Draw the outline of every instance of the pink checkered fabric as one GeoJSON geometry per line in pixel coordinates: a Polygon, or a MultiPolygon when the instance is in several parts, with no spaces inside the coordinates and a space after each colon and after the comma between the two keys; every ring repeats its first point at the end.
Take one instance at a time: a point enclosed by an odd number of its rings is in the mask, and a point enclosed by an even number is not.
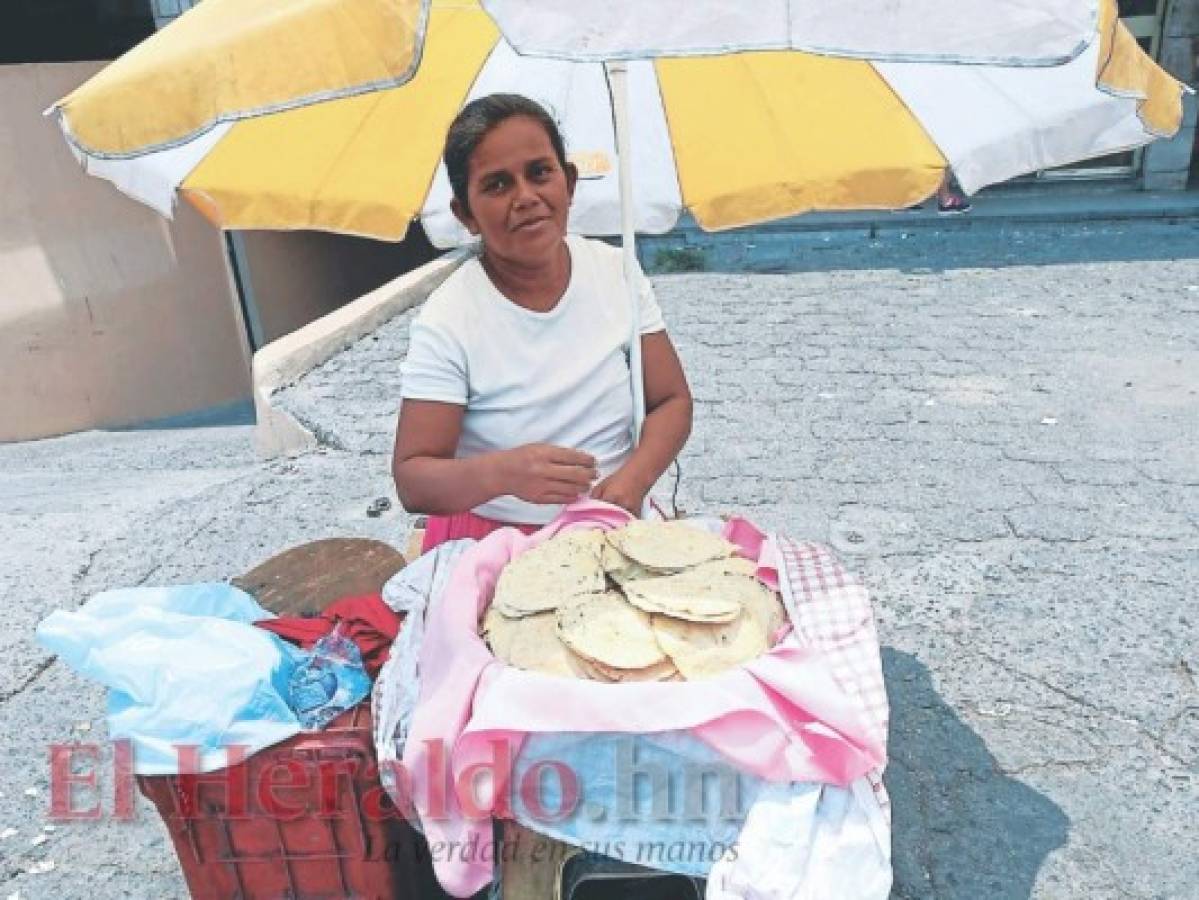
{"type": "MultiPolygon", "coordinates": [[[[884,684],[879,643],[868,592],[859,580],[847,571],[827,546],[809,542],[799,542],[778,534],[775,539],[779,560],[780,589],[798,639],[803,644],[817,648],[826,655],[834,678],[858,704],[861,715],[873,734],[886,746],[889,708],[884,684]]],[[[889,821],[891,812],[889,798],[882,780],[883,771],[881,767],[867,774],[881,808],[889,821]]]]}

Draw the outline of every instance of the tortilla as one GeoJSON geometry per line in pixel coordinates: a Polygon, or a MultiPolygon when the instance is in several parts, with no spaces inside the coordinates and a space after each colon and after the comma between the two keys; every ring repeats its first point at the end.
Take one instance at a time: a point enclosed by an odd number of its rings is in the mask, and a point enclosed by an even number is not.
{"type": "Polygon", "coordinates": [[[732,621],[741,613],[742,605],[740,599],[747,591],[743,582],[753,580],[739,575],[695,576],[692,571],[681,574],[633,581],[623,586],[629,602],[645,612],[663,614],[690,621],[726,623],[732,621]]]}
{"type": "Polygon", "coordinates": [[[672,661],[668,658],[651,666],[639,669],[621,669],[605,665],[593,660],[585,660],[577,656],[580,661],[580,668],[593,680],[609,683],[662,681],[679,679],[679,671],[672,661]]]}
{"type": "Polygon", "coordinates": [[[754,576],[757,570],[757,563],[741,556],[733,556],[702,563],[685,571],[689,574],[699,577],[707,576],[730,575],[754,576]]]}
{"type": "Polygon", "coordinates": [[[513,639],[519,626],[517,621],[501,614],[493,605],[487,609],[478,632],[488,645],[494,655],[502,659],[506,659],[513,639]]]}
{"type": "Polygon", "coordinates": [[[571,597],[604,590],[605,585],[604,574],[600,564],[603,536],[600,531],[577,529],[551,538],[509,562],[502,571],[496,585],[492,606],[505,615],[515,618],[554,610],[571,597]]]}
{"type": "Polygon", "coordinates": [[[622,669],[643,669],[663,662],[665,656],[655,639],[649,616],[629,603],[619,592],[607,591],[576,598],[557,610],[557,632],[564,644],[581,657],[611,667],[622,669]]]}
{"type": "Polygon", "coordinates": [[[768,650],[768,635],[755,616],[746,611],[731,622],[723,624],[712,624],[689,622],[667,616],[653,615],[652,623],[657,641],[686,680],[699,680],[715,676],[728,669],[757,658],[768,650]]]}
{"type": "Polygon", "coordinates": [[[655,522],[636,521],[606,534],[608,542],[627,557],[645,568],[664,573],[678,572],[712,560],[732,556],[737,547],[722,538],[681,521],[655,522]]]}
{"type": "Polygon", "coordinates": [[[605,534],[602,530],[593,528],[577,527],[562,532],[549,539],[541,546],[550,545],[557,547],[572,547],[594,554],[598,557],[606,543],[605,534]]]}
{"type": "Polygon", "coordinates": [[[573,529],[548,540],[511,561],[500,574],[492,604],[483,620],[481,631],[497,658],[518,668],[559,677],[587,678],[607,683],[703,679],[762,655],[787,616],[778,596],[755,578],[756,562],[734,555],[734,545],[684,523],[636,522],[606,534],[596,529],[573,529]],[[622,589],[604,590],[608,578],[622,589]]]}
{"type": "Polygon", "coordinates": [[[556,617],[552,612],[536,614],[517,619],[506,617],[492,606],[484,617],[482,633],[497,658],[514,667],[548,675],[571,678],[587,677],[588,673],[583,667],[584,662],[567,648],[557,636],[556,617]]]}
{"type": "Polygon", "coordinates": [[[618,585],[622,585],[632,580],[649,577],[654,577],[660,574],[644,567],[630,559],[609,543],[605,543],[601,553],[601,565],[607,577],[618,585]]]}
{"type": "Polygon", "coordinates": [[[780,595],[754,578],[755,589],[746,591],[741,600],[746,613],[754,617],[769,641],[787,619],[787,614],[780,595]]]}
{"type": "Polygon", "coordinates": [[[757,563],[743,557],[735,556],[701,564],[681,574],[700,581],[710,579],[718,581],[723,590],[729,591],[729,599],[737,599],[745,610],[752,613],[770,637],[786,622],[786,612],[779,595],[756,578],[757,563]],[[741,580],[740,584],[723,576],[733,576],[741,580]]]}

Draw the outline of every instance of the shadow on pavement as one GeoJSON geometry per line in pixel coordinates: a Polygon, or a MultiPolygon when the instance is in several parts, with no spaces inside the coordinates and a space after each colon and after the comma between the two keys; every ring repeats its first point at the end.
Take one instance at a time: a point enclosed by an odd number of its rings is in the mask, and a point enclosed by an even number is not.
{"type": "Polygon", "coordinates": [[[191,428],[215,428],[252,425],[256,424],[256,414],[252,399],[248,398],[192,412],[131,424],[123,427],[115,426],[104,430],[118,432],[184,429],[191,428]]]}
{"type": "Polygon", "coordinates": [[[934,690],[928,669],[909,654],[884,647],[883,664],[891,708],[890,760],[886,780],[893,806],[893,857],[895,880],[892,898],[949,898],[998,900],[1031,897],[1037,873],[1049,853],[1065,843],[1070,823],[1063,811],[1046,797],[1016,779],[1002,774],[981,738],[962,722],[934,690]]]}

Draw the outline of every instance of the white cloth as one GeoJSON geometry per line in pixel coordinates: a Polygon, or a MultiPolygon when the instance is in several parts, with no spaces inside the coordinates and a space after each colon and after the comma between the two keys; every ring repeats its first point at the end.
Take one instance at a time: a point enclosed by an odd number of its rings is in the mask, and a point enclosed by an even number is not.
{"type": "Polygon", "coordinates": [[[522,54],[581,60],[687,55],[736,50],[795,50],[872,59],[984,62],[1018,65],[1058,64],[1074,57],[1095,37],[1097,0],[927,0],[917,3],[898,3],[893,0],[856,0],[852,4],[830,0],[686,0],[610,0],[581,7],[576,0],[483,0],[484,9],[494,18],[508,41],[522,54]]]}
{"type": "Polygon", "coordinates": [[[892,884],[890,832],[868,780],[860,777],[846,789],[830,785],[775,785],[759,796],[751,807],[737,841],[736,850],[713,865],[707,883],[706,900],[824,900],[833,896],[842,900],[887,900],[892,884]]]}
{"type": "Polygon", "coordinates": [[[400,797],[394,767],[401,757],[420,690],[420,675],[418,663],[426,620],[442,593],[459,556],[476,542],[470,539],[461,539],[443,543],[415,560],[391,578],[382,589],[382,600],[394,611],[405,616],[400,631],[391,649],[389,657],[377,677],[371,698],[374,739],[381,780],[394,798],[400,797]]]}
{"type": "MultiPolygon", "coordinates": [[[[545,314],[524,309],[502,295],[491,282],[477,258],[467,262],[430,296],[411,328],[409,350],[402,367],[401,398],[451,403],[466,406],[457,453],[460,459],[531,443],[549,443],[589,453],[597,459],[602,478],[619,468],[631,453],[632,391],[627,356],[629,314],[620,249],[572,235],[566,239],[573,263],[568,287],[556,306],[545,314]]],[[[511,496],[501,496],[475,508],[475,514],[507,522],[542,524],[553,520],[561,506],[532,504],[511,496]]],[[[649,282],[638,270],[642,335],[666,328],[649,282]]]]}

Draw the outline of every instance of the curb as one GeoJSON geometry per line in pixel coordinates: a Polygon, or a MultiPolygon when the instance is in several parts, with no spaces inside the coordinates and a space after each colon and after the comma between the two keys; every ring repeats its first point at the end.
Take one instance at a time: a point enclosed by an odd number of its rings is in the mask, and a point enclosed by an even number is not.
{"type": "Polygon", "coordinates": [[[261,457],[294,456],[316,449],[319,443],[315,435],[287,411],[273,404],[272,399],[275,394],[393,318],[418,305],[470,256],[471,250],[456,250],[399,277],[261,348],[254,354],[252,364],[252,392],[257,423],[254,434],[254,448],[261,457]]]}
{"type": "Polygon", "coordinates": [[[1099,189],[1084,193],[997,192],[974,198],[974,210],[953,216],[938,215],[934,208],[911,211],[817,212],[747,227],[707,233],[687,216],[672,231],[659,235],[638,235],[638,254],[644,269],[651,274],[705,270],[704,254],[750,254],[758,243],[779,247],[793,242],[797,248],[850,242],[917,233],[936,233],[959,236],[1000,234],[1011,228],[1029,229],[1138,222],[1182,223],[1199,221],[1199,191],[1158,193],[1099,189]]]}

